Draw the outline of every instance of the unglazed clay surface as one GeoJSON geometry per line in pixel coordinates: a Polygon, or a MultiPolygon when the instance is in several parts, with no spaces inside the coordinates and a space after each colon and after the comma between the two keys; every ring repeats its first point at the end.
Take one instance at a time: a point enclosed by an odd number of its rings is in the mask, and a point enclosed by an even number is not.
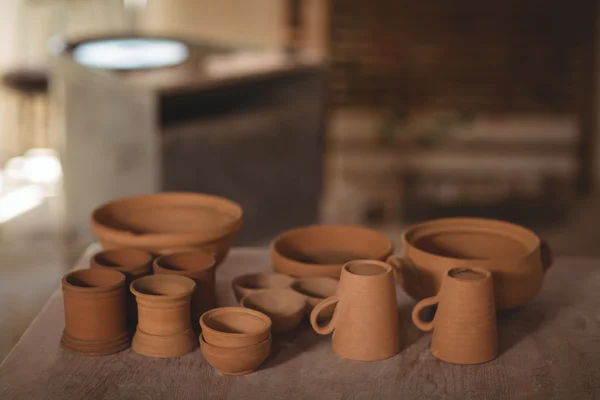
{"type": "Polygon", "coordinates": [[[243,297],[240,302],[240,305],[245,308],[249,308],[266,314],[271,319],[272,323],[271,331],[274,333],[286,332],[295,329],[300,323],[306,313],[307,305],[307,298],[289,289],[272,289],[262,291],[251,293],[243,297]]]}
{"type": "Polygon", "coordinates": [[[200,343],[202,354],[211,366],[224,375],[246,375],[251,373],[259,367],[266,359],[269,355],[271,347],[271,337],[269,333],[267,338],[259,343],[243,347],[231,348],[218,347],[206,342],[202,334],[200,338],[200,343]]]}
{"type": "Polygon", "coordinates": [[[221,307],[209,311],[203,314],[200,319],[201,328],[203,336],[209,344],[219,347],[229,347],[233,348],[250,346],[261,342],[268,337],[272,324],[271,319],[265,314],[255,310],[239,307],[221,307]]]}
{"type": "Polygon", "coordinates": [[[258,274],[247,274],[236,277],[232,282],[232,287],[237,300],[239,301],[246,295],[259,291],[267,289],[278,289],[289,288],[295,280],[290,276],[278,273],[260,273],[258,274]]]}

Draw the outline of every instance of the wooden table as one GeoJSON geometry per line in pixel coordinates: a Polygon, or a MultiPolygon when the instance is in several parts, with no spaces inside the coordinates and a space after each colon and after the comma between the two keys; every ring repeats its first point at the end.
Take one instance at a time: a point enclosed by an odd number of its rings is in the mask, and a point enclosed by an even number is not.
{"type": "MultiPolygon", "coordinates": [[[[221,376],[209,366],[198,349],[184,357],[173,359],[152,359],[138,355],[131,350],[105,357],[82,357],[61,351],[59,342],[63,327],[62,292],[55,293],[12,351],[0,366],[0,399],[209,399],[381,399],[385,398],[420,399],[590,399],[600,397],[600,261],[595,259],[573,259],[558,259],[548,274],[544,289],[536,299],[522,308],[502,313],[499,317],[501,357],[487,364],[471,366],[451,365],[435,359],[429,351],[430,334],[419,332],[410,321],[410,311],[415,303],[399,290],[399,296],[403,349],[399,355],[381,362],[367,363],[343,360],[330,351],[330,338],[316,335],[306,323],[298,330],[274,341],[271,355],[256,373],[241,377],[221,376]]],[[[216,273],[219,304],[235,304],[229,281],[239,274],[270,269],[268,253],[263,249],[235,249],[216,273]]],[[[89,256],[99,248],[94,244],[82,257],[75,268],[86,268],[89,256]]]]}

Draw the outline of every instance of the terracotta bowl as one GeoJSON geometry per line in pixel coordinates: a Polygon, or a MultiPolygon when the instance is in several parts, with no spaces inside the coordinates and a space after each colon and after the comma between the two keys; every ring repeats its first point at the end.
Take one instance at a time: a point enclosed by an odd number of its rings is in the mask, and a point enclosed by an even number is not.
{"type": "Polygon", "coordinates": [[[266,359],[270,353],[271,345],[271,337],[269,333],[266,339],[256,344],[243,347],[232,348],[215,346],[206,342],[203,334],[200,338],[201,351],[207,362],[219,372],[225,375],[246,375],[251,373],[259,367],[266,359]]]}
{"type": "MultiPolygon", "coordinates": [[[[339,284],[339,281],[335,279],[326,277],[309,277],[297,279],[293,284],[291,288],[306,298],[307,306],[307,311],[309,314],[316,305],[325,299],[335,294],[339,284]]],[[[323,309],[319,314],[319,319],[325,319],[330,318],[335,310],[335,304],[323,309]]]]}
{"type": "Polygon", "coordinates": [[[325,276],[339,279],[343,264],[351,260],[364,259],[385,260],[393,251],[393,244],[391,240],[380,232],[368,228],[357,226],[314,225],[312,226],[294,229],[277,236],[272,242],[270,248],[272,264],[277,272],[299,277],[316,276],[325,276]]]}
{"type": "Polygon", "coordinates": [[[306,312],[306,304],[307,300],[305,296],[301,295],[290,289],[272,289],[255,292],[248,294],[242,298],[240,303],[242,307],[259,311],[269,316],[272,322],[272,332],[277,333],[286,332],[295,329],[300,323],[306,312]]]}
{"type": "Polygon", "coordinates": [[[125,198],[108,203],[96,209],[91,215],[91,229],[105,250],[120,247],[131,247],[157,254],[167,254],[186,249],[201,248],[214,254],[218,264],[225,258],[235,235],[242,225],[242,209],[238,204],[221,197],[192,193],[160,193],[125,198]]]}
{"type": "Polygon", "coordinates": [[[102,267],[107,268],[113,268],[123,273],[130,279],[130,283],[132,279],[151,273],[153,257],[149,252],[131,248],[113,248],[115,249],[101,251],[92,256],[90,262],[90,268],[102,267]]]}
{"type": "Polygon", "coordinates": [[[263,313],[253,310],[240,307],[222,307],[205,312],[200,319],[201,330],[204,337],[207,342],[214,346],[231,348],[236,347],[244,347],[253,345],[262,342],[268,337],[272,324],[271,319],[263,313]]]}
{"type": "Polygon", "coordinates": [[[438,294],[445,271],[454,267],[481,268],[491,271],[494,278],[496,309],[507,309],[519,306],[532,299],[541,289],[545,272],[552,263],[552,255],[547,245],[531,231],[521,226],[503,221],[479,218],[444,218],[417,224],[407,229],[402,238],[402,254],[398,257],[389,257],[388,262],[396,267],[397,280],[412,298],[419,300],[438,294]]]}
{"type": "Polygon", "coordinates": [[[237,300],[240,301],[242,297],[249,294],[267,289],[281,289],[288,288],[294,283],[294,278],[287,275],[276,273],[258,273],[254,274],[249,274],[236,277],[232,282],[232,287],[237,300]]]}

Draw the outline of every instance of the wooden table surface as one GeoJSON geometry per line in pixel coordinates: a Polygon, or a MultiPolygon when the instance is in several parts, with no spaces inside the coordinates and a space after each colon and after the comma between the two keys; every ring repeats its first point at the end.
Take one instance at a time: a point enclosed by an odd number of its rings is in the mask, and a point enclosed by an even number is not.
{"type": "MultiPolygon", "coordinates": [[[[403,349],[399,355],[383,361],[368,363],[344,360],[331,352],[330,337],[318,336],[305,321],[301,329],[274,340],[271,355],[259,370],[248,376],[230,377],[220,375],[209,366],[198,349],[184,357],[172,359],[152,359],[138,355],[129,349],[119,354],[102,357],[82,357],[61,351],[59,343],[64,323],[61,291],[56,292],[0,367],[0,399],[268,399],[448,399],[600,399],[600,259],[559,259],[547,274],[544,288],[537,298],[524,307],[500,314],[498,323],[501,354],[498,359],[483,365],[467,366],[451,365],[435,359],[429,351],[431,336],[416,329],[409,319],[414,302],[398,289],[403,349]]],[[[243,273],[271,269],[266,249],[235,249],[217,270],[218,304],[235,304],[230,284],[232,278],[243,273]]],[[[83,256],[75,268],[86,267],[90,255],[99,249],[94,244],[83,256]]]]}

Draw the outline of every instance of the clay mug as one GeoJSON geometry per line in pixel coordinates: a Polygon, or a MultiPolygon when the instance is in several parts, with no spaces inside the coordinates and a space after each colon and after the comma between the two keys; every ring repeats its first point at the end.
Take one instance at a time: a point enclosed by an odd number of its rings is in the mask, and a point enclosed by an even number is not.
{"type": "Polygon", "coordinates": [[[182,356],[190,351],[198,345],[197,337],[191,328],[190,315],[190,301],[196,285],[192,279],[183,276],[171,275],[152,275],[137,279],[131,284],[130,289],[135,296],[138,304],[138,325],[133,339],[132,348],[136,353],[151,357],[165,358],[182,356]]]}
{"type": "Polygon", "coordinates": [[[176,275],[185,276],[192,279],[196,283],[196,288],[192,296],[191,305],[191,314],[190,314],[192,326],[197,333],[200,329],[199,320],[201,315],[205,312],[215,307],[216,303],[215,284],[215,269],[216,261],[213,255],[203,250],[193,250],[191,251],[179,252],[158,257],[154,262],[153,267],[155,275],[176,275]]]}
{"type": "Polygon", "coordinates": [[[388,264],[380,261],[370,260],[355,260],[347,263],[343,266],[339,285],[335,294],[321,302],[314,308],[310,315],[310,321],[313,328],[318,334],[325,335],[333,332],[332,343],[332,350],[343,358],[362,361],[372,361],[385,359],[393,356],[400,351],[399,322],[394,275],[392,267],[388,264]],[[324,326],[319,326],[317,319],[321,311],[336,303],[336,308],[330,322],[324,326]]]}
{"type": "MultiPolygon", "coordinates": [[[[153,257],[150,253],[141,250],[129,248],[116,248],[118,249],[106,250],[97,253],[90,258],[90,268],[107,268],[114,269],[123,273],[126,278],[126,288],[137,278],[151,274],[153,257]]],[[[137,324],[137,308],[135,296],[127,289],[127,324],[130,330],[134,331],[137,324]]]]}
{"type": "Polygon", "coordinates": [[[65,327],[61,341],[62,347],[70,351],[85,355],[95,356],[111,354],[121,351],[129,347],[130,338],[126,325],[125,301],[126,293],[125,277],[120,271],[105,269],[86,269],[72,272],[63,277],[62,286],[64,301],[65,327]]]}
{"type": "Polygon", "coordinates": [[[412,318],[416,326],[423,331],[434,331],[430,350],[434,356],[444,361],[457,364],[475,364],[487,362],[497,357],[498,351],[494,289],[492,274],[488,270],[476,268],[453,268],[445,272],[440,291],[437,295],[420,301],[413,309],[412,318]],[[422,321],[419,315],[424,308],[437,304],[437,310],[431,323],[422,321]]]}

